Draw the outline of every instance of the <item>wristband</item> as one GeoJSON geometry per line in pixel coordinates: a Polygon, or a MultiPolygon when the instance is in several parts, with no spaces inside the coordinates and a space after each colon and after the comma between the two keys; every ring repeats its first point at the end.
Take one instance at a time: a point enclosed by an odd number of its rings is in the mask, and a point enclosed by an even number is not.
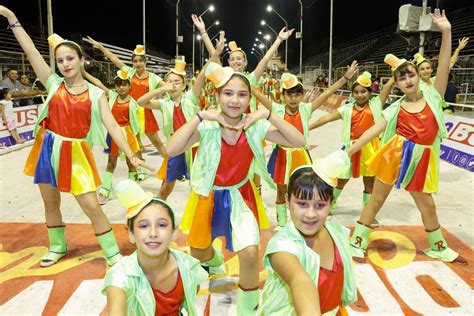
{"type": "Polygon", "coordinates": [[[17,19],[17,21],[13,23],[8,25],[7,29],[12,29],[16,27],[21,27],[21,25],[19,21],[17,19]]]}
{"type": "Polygon", "coordinates": [[[344,74],[343,76],[348,82],[350,79],[351,78],[347,78],[344,74]]]}
{"type": "Polygon", "coordinates": [[[270,111],[269,110],[269,114],[266,119],[266,120],[270,120],[272,112],[270,111]]]}
{"type": "Polygon", "coordinates": [[[200,115],[199,113],[200,112],[196,113],[196,115],[201,123],[203,121],[203,119],[200,115]]]}
{"type": "Polygon", "coordinates": [[[201,36],[204,36],[209,34],[207,32],[203,32],[202,34],[201,32],[201,36]]]}

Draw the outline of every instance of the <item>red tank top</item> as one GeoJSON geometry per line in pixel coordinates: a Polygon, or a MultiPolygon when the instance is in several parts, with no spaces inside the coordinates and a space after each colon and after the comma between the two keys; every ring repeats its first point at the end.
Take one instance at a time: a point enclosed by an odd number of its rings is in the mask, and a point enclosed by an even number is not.
{"type": "Polygon", "coordinates": [[[253,157],[254,157],[253,153],[248,143],[245,132],[242,132],[236,144],[232,145],[227,144],[223,138],[221,141],[221,158],[217,170],[214,182],[215,185],[220,186],[231,186],[237,184],[242,181],[247,177],[253,157]]]}
{"type": "Polygon", "coordinates": [[[170,291],[166,293],[161,291],[157,289],[153,289],[153,293],[155,298],[156,304],[155,316],[178,316],[180,311],[181,304],[185,295],[182,280],[178,269],[178,276],[176,284],[174,288],[170,291]]]}
{"type": "Polygon", "coordinates": [[[438,125],[435,117],[428,104],[426,103],[422,111],[417,113],[411,113],[407,111],[402,107],[399,112],[397,120],[397,126],[396,133],[418,144],[425,145],[432,145],[436,138],[438,131],[438,125]]]}
{"type": "Polygon", "coordinates": [[[182,126],[186,123],[186,119],[182,110],[181,104],[177,105],[179,106],[174,106],[173,109],[173,132],[175,132],[182,126]]]}
{"type": "Polygon", "coordinates": [[[112,111],[111,111],[115,119],[120,126],[124,126],[129,124],[129,107],[130,101],[125,102],[123,103],[119,103],[118,98],[113,105],[112,107],[112,111]]]}
{"type": "Polygon", "coordinates": [[[296,128],[297,128],[299,132],[303,134],[304,132],[302,123],[301,118],[300,112],[298,111],[294,114],[289,114],[289,113],[285,111],[284,120],[288,122],[296,128]]]}
{"type": "Polygon", "coordinates": [[[131,86],[129,94],[136,100],[137,100],[146,93],[149,92],[149,77],[148,77],[141,79],[136,76],[136,75],[131,78],[131,86]]]}
{"type": "Polygon", "coordinates": [[[351,120],[351,140],[357,139],[368,129],[374,125],[374,119],[369,105],[367,103],[362,109],[358,109],[355,105],[353,108],[351,120]]]}
{"type": "Polygon", "coordinates": [[[79,94],[75,95],[67,91],[64,83],[63,82],[50,101],[48,115],[43,126],[55,133],[65,137],[74,138],[85,138],[90,130],[91,120],[91,109],[92,103],[89,96],[89,89],[79,94]]]}
{"type": "Polygon", "coordinates": [[[330,270],[320,267],[318,283],[318,289],[321,311],[322,314],[327,312],[341,305],[341,301],[342,293],[344,285],[344,273],[342,260],[340,256],[339,252],[334,242],[334,254],[335,256],[332,269],[330,270]]]}

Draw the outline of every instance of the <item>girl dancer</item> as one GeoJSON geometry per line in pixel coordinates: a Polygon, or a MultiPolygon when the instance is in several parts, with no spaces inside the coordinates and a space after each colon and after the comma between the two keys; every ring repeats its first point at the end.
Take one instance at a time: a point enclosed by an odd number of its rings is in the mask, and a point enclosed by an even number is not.
{"type": "Polygon", "coordinates": [[[182,315],[182,310],[186,310],[186,315],[197,315],[195,299],[200,283],[204,282],[208,276],[207,272],[202,268],[199,261],[184,253],[168,248],[175,237],[175,218],[173,210],[167,202],[153,197],[152,193],[143,191],[136,182],[129,180],[123,180],[115,187],[115,191],[120,201],[127,209],[126,216],[130,242],[136,244],[136,251],[129,256],[125,257],[107,272],[102,292],[107,295],[107,311],[109,315],[182,315]]]}
{"type": "Polygon", "coordinates": [[[306,165],[311,163],[311,159],[307,150],[309,133],[308,126],[313,112],[323,104],[330,96],[347,82],[354,74],[357,69],[357,62],[353,61],[342,78],[332,85],[323,93],[310,103],[303,103],[303,86],[298,80],[296,76],[289,73],[284,73],[281,78],[284,104],[280,104],[272,102],[256,89],[252,89],[252,92],[262,104],[274,114],[279,117],[287,121],[298,129],[305,137],[306,142],[305,147],[301,148],[288,149],[277,145],[273,151],[268,163],[268,170],[277,186],[277,190],[276,207],[278,226],[283,227],[287,222],[287,215],[285,201],[286,192],[288,180],[291,173],[294,169],[302,165],[306,165]]]}
{"type": "Polygon", "coordinates": [[[301,166],[294,170],[290,178],[288,188],[288,202],[291,219],[290,223],[281,229],[270,239],[265,252],[263,263],[269,274],[262,291],[262,299],[257,315],[319,315],[323,314],[332,315],[346,315],[345,306],[357,301],[357,292],[350,248],[348,240],[350,230],[339,224],[326,220],[332,206],[333,188],[337,182],[336,178],[340,169],[345,167],[344,162],[337,157],[339,153],[328,156],[314,165],[301,166]]]}
{"type": "MultiPolygon", "coordinates": [[[[420,53],[416,53],[414,56],[414,62],[417,67],[421,79],[419,82],[421,91],[425,89],[432,86],[435,82],[436,76],[432,77],[433,69],[431,60],[427,59],[420,53]]],[[[449,69],[450,71],[458,60],[460,51],[465,48],[469,40],[468,36],[461,39],[460,38],[458,46],[450,59],[449,69]]]]}
{"type": "Polygon", "coordinates": [[[96,187],[101,183],[89,145],[97,144],[106,147],[102,123],[135,166],[144,165],[133,153],[127,144],[118,125],[113,118],[102,90],[86,82],[83,78],[81,72],[84,62],[82,50],[76,43],[64,40],[55,34],[49,38],[58,68],[64,78],[55,74],[44,60],[12,11],[0,5],[0,14],[8,19],[9,25],[35,71],[36,75],[48,91],[48,96],[38,118],[34,132],[36,139],[24,169],[25,174],[34,176],[34,183],[38,184],[43,199],[50,243],[49,252],[40,260],[40,265],[44,267],[52,265],[67,254],[65,229],[60,210],[60,192],[69,192],[73,194],[82,209],[90,219],[95,233],[107,259],[108,264],[112,265],[120,259],[120,252],[108,220],[97,202],[96,187]]]}
{"type": "MultiPolygon", "coordinates": [[[[205,78],[204,68],[199,74],[191,90],[183,94],[186,85],[185,80],[186,74],[185,70],[186,63],[177,59],[175,69],[171,69],[165,77],[166,84],[157,90],[147,93],[138,100],[139,105],[149,109],[155,109],[159,110],[163,113],[164,133],[167,140],[183,125],[194,117],[199,110],[197,106],[197,100],[203,87],[205,78]],[[153,99],[157,96],[165,92],[169,95],[162,99],[153,99]]],[[[171,157],[166,156],[160,169],[157,175],[163,182],[157,197],[165,200],[173,190],[176,180],[184,177],[189,180],[189,173],[193,154],[191,148],[184,153],[177,156],[171,157]]],[[[222,32],[214,54],[210,60],[217,60],[224,47],[224,32],[222,32]]]]}
{"type": "MultiPolygon", "coordinates": [[[[349,148],[351,144],[355,143],[360,136],[376,122],[381,119],[383,106],[389,95],[394,82],[392,78],[386,83],[380,96],[372,96],[371,86],[372,84],[370,72],[363,72],[357,79],[352,86],[352,96],[354,100],[339,108],[335,111],[320,118],[310,125],[310,130],[314,129],[336,120],[342,119],[342,142],[344,149],[349,148]]],[[[361,174],[363,178],[364,188],[362,198],[362,203],[364,207],[370,198],[372,193],[375,173],[368,170],[365,161],[373,155],[378,149],[380,145],[380,138],[377,136],[351,157],[351,166],[346,173],[339,178],[337,185],[334,189],[333,208],[337,207],[336,202],[344,187],[351,177],[358,178],[361,174]]]]}
{"type": "MultiPolygon", "coordinates": [[[[99,49],[111,61],[120,69],[124,69],[128,73],[131,84],[130,94],[134,100],[138,100],[143,95],[148,92],[156,89],[163,84],[161,78],[153,73],[147,71],[146,68],[147,59],[143,45],[137,45],[132,54],[132,61],[133,67],[126,66],[117,56],[98,42],[89,37],[88,38],[93,45],[93,46],[99,49]]],[[[141,132],[146,134],[146,135],[150,141],[164,158],[166,154],[166,150],[164,145],[158,135],[159,127],[157,122],[151,110],[139,107],[138,112],[138,117],[140,121],[141,132]]],[[[140,172],[140,180],[144,180],[147,176],[146,171],[142,169],[140,172]]]]}
{"type": "Polygon", "coordinates": [[[258,303],[258,271],[257,267],[259,238],[259,226],[268,227],[268,220],[262,210],[262,202],[250,180],[253,175],[252,163],[271,187],[273,184],[265,168],[265,157],[262,145],[263,138],[288,147],[300,147],[304,145],[304,137],[291,125],[267,110],[259,110],[247,115],[243,114],[250,101],[250,83],[244,75],[233,71],[230,67],[222,67],[211,61],[206,70],[206,77],[213,81],[218,89],[217,98],[222,112],[211,110],[196,113],[195,117],[174,133],[168,144],[167,151],[170,156],[179,155],[195,143],[200,142],[192,170],[191,185],[193,190],[181,223],[182,230],[189,233],[188,243],[193,256],[212,268],[219,267],[223,262],[223,255],[211,246],[214,238],[221,236],[226,236],[226,248],[238,254],[240,270],[237,303],[238,315],[250,315],[258,303]]]}
{"type": "MultiPolygon", "coordinates": [[[[130,81],[128,78],[128,73],[123,69],[118,71],[114,81],[115,90],[110,90],[98,79],[85,72],[83,74],[86,79],[100,88],[104,91],[108,98],[110,109],[116,121],[120,126],[130,148],[135,155],[141,150],[136,135],[140,132],[140,127],[137,115],[138,103],[129,95],[130,85],[130,81]]],[[[98,191],[98,200],[101,205],[106,203],[110,195],[112,188],[112,181],[113,173],[116,167],[119,154],[123,157],[123,152],[119,150],[117,145],[108,134],[106,140],[108,147],[104,152],[109,154],[108,159],[107,167],[103,177],[103,181],[101,186],[98,191]]],[[[135,180],[139,180],[136,169],[126,157],[126,161],[129,169],[129,179],[135,180]]]]}
{"type": "Polygon", "coordinates": [[[391,66],[395,82],[404,95],[401,99],[394,103],[382,112],[383,117],[362,135],[357,142],[350,147],[347,153],[350,157],[383,131],[382,146],[367,162],[369,170],[374,170],[376,177],[372,197],[364,208],[352,234],[351,243],[354,260],[362,261],[369,241],[369,236],[373,229],[370,225],[389,194],[393,186],[401,187],[410,192],[421,214],[422,220],[425,227],[430,248],[424,251],[426,255],[448,262],[456,261],[464,261],[458,254],[448,246],[442,234],[432,194],[437,191],[438,183],[440,148],[440,140],[448,136],[442,111],[443,97],[447,84],[449,71],[449,56],[451,49],[451,25],[444,13],[436,9],[434,14],[430,14],[434,22],[441,31],[442,37],[437,74],[433,86],[425,90],[420,90],[419,83],[420,78],[415,65],[404,59],[400,60],[390,53],[385,58],[385,62],[391,66]]]}

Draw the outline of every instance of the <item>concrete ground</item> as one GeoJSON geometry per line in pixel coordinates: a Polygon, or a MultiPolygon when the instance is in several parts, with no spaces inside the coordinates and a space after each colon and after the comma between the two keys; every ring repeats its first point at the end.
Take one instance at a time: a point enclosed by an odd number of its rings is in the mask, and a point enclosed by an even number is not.
{"type": "MultiPolygon", "coordinates": [[[[474,198],[473,193],[473,174],[441,160],[439,180],[439,192],[434,196],[441,225],[471,247],[474,245],[474,217],[473,212],[474,198]]],[[[19,150],[0,156],[0,165],[1,171],[0,184],[1,190],[0,203],[1,209],[0,222],[17,222],[44,223],[43,207],[39,190],[32,182],[32,178],[24,175],[21,170],[32,147],[25,147],[19,150]]],[[[378,217],[383,225],[421,225],[421,217],[410,195],[406,191],[394,189],[387,200],[378,217]]],[[[348,226],[353,225],[358,218],[361,210],[361,200],[363,188],[361,179],[350,180],[337,202],[339,207],[335,212],[334,220],[348,226]]],[[[318,146],[310,151],[312,158],[323,157],[339,148],[340,142],[341,121],[336,121],[311,132],[310,137],[310,143],[318,146]]],[[[62,210],[64,221],[68,223],[89,223],[88,219],[81,210],[71,194],[62,194],[62,210]]],[[[168,199],[175,208],[177,217],[181,218],[189,192],[189,182],[176,182],[175,189],[168,199]]],[[[124,209],[114,196],[103,208],[112,223],[125,223],[124,209]]],[[[262,195],[272,224],[276,223],[274,208],[275,192],[263,184],[262,195]]],[[[144,189],[155,193],[159,190],[161,182],[150,173],[150,178],[141,184],[144,189]]],[[[101,148],[95,147],[94,154],[98,168],[102,173],[105,169],[107,161],[107,156],[101,152],[101,148]]],[[[114,176],[114,183],[127,178],[127,170],[125,162],[119,161],[114,176]]],[[[161,156],[145,154],[145,159],[158,169],[163,160],[161,156]]],[[[312,115],[314,119],[326,113],[318,110],[312,115]]],[[[267,157],[272,152],[269,144],[266,149],[267,157]]]]}

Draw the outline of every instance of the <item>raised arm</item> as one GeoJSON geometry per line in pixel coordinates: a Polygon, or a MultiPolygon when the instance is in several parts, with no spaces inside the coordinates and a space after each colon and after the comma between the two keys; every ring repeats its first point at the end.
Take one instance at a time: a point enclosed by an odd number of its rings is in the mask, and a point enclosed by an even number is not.
{"type": "Polygon", "coordinates": [[[351,156],[358,151],[365,145],[370,142],[373,138],[377,137],[381,132],[385,130],[387,123],[387,122],[384,117],[378,121],[370,128],[364,132],[360,138],[351,146],[349,148],[347,152],[347,153],[349,157],[351,156]]]}
{"type": "Polygon", "coordinates": [[[469,37],[464,37],[461,39],[459,39],[459,43],[458,46],[451,57],[450,61],[450,65],[449,69],[451,70],[454,66],[457,61],[458,60],[460,51],[465,48],[469,40],[469,37]]]}
{"type": "Polygon", "coordinates": [[[393,75],[385,84],[379,96],[382,106],[383,108],[383,106],[387,100],[390,94],[390,93],[395,81],[393,75]]]}
{"type": "MultiPolygon", "coordinates": [[[[191,17],[193,21],[194,24],[199,31],[201,35],[203,41],[209,54],[209,56],[213,56],[215,49],[206,30],[206,27],[204,22],[203,19],[195,14],[192,14],[191,17]]],[[[219,62],[220,64],[220,59],[219,62]]]]}
{"type": "Polygon", "coordinates": [[[310,316],[317,315],[321,315],[319,295],[316,285],[304,269],[296,256],[287,252],[277,252],[270,255],[270,262],[274,271],[280,276],[290,289],[293,304],[297,315],[310,316]]]}
{"type": "Polygon", "coordinates": [[[114,315],[123,316],[127,315],[127,297],[125,291],[117,287],[113,286],[108,286],[106,290],[107,302],[107,315],[114,315]]]}
{"type": "Polygon", "coordinates": [[[173,90],[173,84],[168,82],[165,83],[159,88],[148,92],[141,96],[137,101],[138,105],[142,107],[152,109],[161,110],[161,105],[159,99],[154,99],[157,97],[165,93],[173,90]]]}
{"type": "Polygon", "coordinates": [[[311,102],[312,106],[312,111],[314,111],[318,108],[335,92],[340,88],[353,77],[358,68],[358,63],[354,60],[350,66],[347,66],[347,70],[345,74],[340,79],[330,86],[314,100],[311,102]]]}
{"type": "Polygon", "coordinates": [[[444,10],[440,11],[439,9],[435,9],[435,11],[432,15],[430,12],[434,24],[440,29],[441,33],[441,46],[439,55],[438,60],[438,66],[435,80],[434,85],[437,90],[441,96],[444,96],[446,88],[448,83],[449,73],[450,60],[451,46],[451,25],[445,14],[444,10]]]}
{"type": "Polygon", "coordinates": [[[101,81],[85,71],[84,69],[82,72],[83,77],[90,82],[104,91],[108,97],[110,89],[107,88],[101,81]]]}
{"type": "Polygon", "coordinates": [[[252,93],[259,101],[262,104],[270,111],[272,110],[272,105],[274,103],[261,92],[259,91],[257,87],[253,86],[252,87],[252,93]]]}
{"type": "Polygon", "coordinates": [[[333,112],[323,116],[318,119],[309,125],[309,130],[315,129],[326,124],[327,123],[341,119],[341,117],[340,112],[336,110],[336,111],[333,112]]]}
{"type": "Polygon", "coordinates": [[[287,30],[285,26],[279,33],[279,34],[272,45],[268,50],[257,66],[255,70],[256,81],[257,80],[258,81],[262,75],[265,70],[267,64],[271,59],[274,54],[277,50],[281,43],[286,40],[290,37],[294,30],[295,29],[287,30]]]}
{"type": "Polygon", "coordinates": [[[126,65],[114,54],[100,43],[88,36],[87,38],[88,38],[90,42],[94,47],[99,49],[117,68],[121,69],[121,68],[126,65]]]}
{"type": "Polygon", "coordinates": [[[224,48],[225,42],[225,32],[220,32],[219,38],[216,42],[216,48],[212,54],[208,61],[203,67],[199,73],[199,74],[192,88],[195,98],[198,99],[205,84],[205,71],[209,63],[212,62],[220,63],[220,55],[222,52],[224,48]]]}
{"type": "Polygon", "coordinates": [[[52,74],[52,71],[48,64],[45,61],[35,46],[33,42],[29,36],[23,28],[17,18],[13,12],[4,6],[0,6],[0,15],[6,17],[13,33],[18,42],[26,54],[29,61],[32,66],[35,73],[38,78],[45,87],[47,82],[48,77],[52,74]]]}

